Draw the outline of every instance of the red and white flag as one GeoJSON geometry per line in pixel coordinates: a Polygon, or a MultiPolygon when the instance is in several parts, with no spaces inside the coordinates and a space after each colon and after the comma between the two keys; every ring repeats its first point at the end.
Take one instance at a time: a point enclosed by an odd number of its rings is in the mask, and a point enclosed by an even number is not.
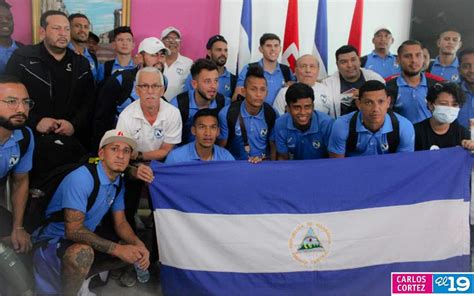
{"type": "Polygon", "coordinates": [[[352,20],[351,28],[350,33],[348,40],[348,44],[353,46],[357,48],[359,56],[361,54],[362,36],[363,11],[363,0],[356,0],[356,3],[352,20]]]}
{"type": "Polygon", "coordinates": [[[294,69],[296,60],[299,56],[299,41],[298,18],[298,7],[297,0],[289,0],[288,4],[288,8],[286,20],[284,40],[283,48],[283,52],[281,62],[289,66],[294,73],[294,69]]]}

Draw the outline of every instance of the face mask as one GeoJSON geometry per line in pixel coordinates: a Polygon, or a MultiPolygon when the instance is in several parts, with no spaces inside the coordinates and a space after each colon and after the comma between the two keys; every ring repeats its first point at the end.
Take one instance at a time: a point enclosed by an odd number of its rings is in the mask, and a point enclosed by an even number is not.
{"type": "Polygon", "coordinates": [[[434,110],[432,113],[433,116],[438,122],[443,123],[451,123],[455,120],[457,119],[460,108],[458,107],[453,107],[437,105],[434,105],[434,110]]]}

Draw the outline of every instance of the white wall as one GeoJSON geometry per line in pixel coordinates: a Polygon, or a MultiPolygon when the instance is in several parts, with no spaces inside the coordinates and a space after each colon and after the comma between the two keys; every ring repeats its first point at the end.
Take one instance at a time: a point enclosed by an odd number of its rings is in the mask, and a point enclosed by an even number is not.
{"type": "MultiPolygon", "coordinates": [[[[373,47],[371,40],[376,29],[382,26],[388,27],[391,31],[395,40],[390,51],[395,52],[400,43],[407,39],[409,35],[412,0],[364,0],[364,9],[362,53],[365,54],[371,51],[373,47]]],[[[261,58],[258,48],[259,37],[266,32],[276,33],[283,41],[288,0],[252,0],[252,25],[253,29],[252,36],[252,62],[261,58]]],[[[328,61],[329,73],[336,71],[334,52],[341,46],[347,43],[356,0],[328,0],[328,61]]],[[[229,56],[227,66],[230,71],[234,72],[237,58],[238,40],[240,29],[240,18],[243,0],[221,0],[221,11],[220,32],[229,42],[229,56]]],[[[311,53],[314,41],[314,37],[318,0],[298,0],[300,54],[311,53]]]]}

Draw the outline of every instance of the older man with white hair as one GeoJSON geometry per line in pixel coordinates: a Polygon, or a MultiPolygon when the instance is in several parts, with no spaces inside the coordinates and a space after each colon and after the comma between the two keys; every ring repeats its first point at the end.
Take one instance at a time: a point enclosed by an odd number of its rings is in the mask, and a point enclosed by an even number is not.
{"type": "MultiPolygon", "coordinates": [[[[316,110],[329,115],[334,118],[335,117],[334,102],[331,94],[327,86],[317,81],[319,75],[320,67],[318,59],[314,55],[306,54],[297,59],[295,66],[295,74],[297,81],[305,84],[313,88],[315,100],[314,101],[314,110],[316,110]]],[[[285,95],[289,87],[284,87],[279,92],[273,104],[274,109],[282,116],[285,112],[286,104],[285,95]]]]}
{"type": "MultiPolygon", "coordinates": [[[[118,119],[117,128],[127,132],[137,141],[137,152],[133,154],[132,158],[135,162],[148,164],[151,160],[163,161],[176,144],[181,142],[182,125],[181,116],[179,110],[162,98],[164,91],[164,84],[163,75],[156,67],[145,67],[138,71],[135,82],[135,88],[139,99],[127,106],[121,113],[118,119]]],[[[134,216],[137,210],[140,195],[144,184],[143,179],[138,176],[139,180],[127,182],[127,190],[125,202],[126,206],[126,214],[129,222],[135,229],[135,221],[134,216]]]]}

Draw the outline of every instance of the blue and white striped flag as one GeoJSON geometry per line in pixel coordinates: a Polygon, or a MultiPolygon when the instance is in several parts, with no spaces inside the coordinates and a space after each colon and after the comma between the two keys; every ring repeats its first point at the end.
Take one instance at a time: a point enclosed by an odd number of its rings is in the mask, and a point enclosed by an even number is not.
{"type": "Polygon", "coordinates": [[[252,41],[252,0],[243,0],[243,4],[241,16],[241,23],[240,32],[239,47],[237,65],[237,75],[241,71],[243,67],[249,63],[251,59],[252,41]]]}
{"type": "Polygon", "coordinates": [[[319,79],[324,79],[328,74],[328,43],[327,20],[327,0],[318,0],[318,7],[314,41],[313,54],[318,57],[320,62],[320,66],[319,79]]]}
{"type": "Polygon", "coordinates": [[[426,271],[470,271],[469,244],[469,184],[471,161],[467,152],[459,148],[435,151],[404,153],[390,155],[304,161],[269,162],[253,165],[244,161],[183,164],[172,166],[153,166],[156,178],[151,188],[160,258],[162,287],[165,295],[390,295],[390,272],[401,271],[419,272],[426,271]]]}

